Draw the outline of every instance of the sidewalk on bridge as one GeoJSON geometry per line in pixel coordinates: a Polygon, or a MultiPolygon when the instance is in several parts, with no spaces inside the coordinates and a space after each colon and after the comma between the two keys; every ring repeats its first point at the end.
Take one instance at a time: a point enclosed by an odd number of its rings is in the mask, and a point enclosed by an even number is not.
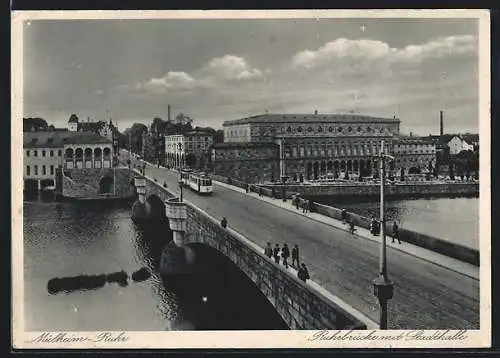
{"type": "MultiPolygon", "coordinates": [[[[405,242],[398,244],[396,240],[393,244],[392,237],[387,236],[387,246],[399,251],[403,252],[421,259],[449,269],[475,279],[479,279],[479,267],[455,259],[405,242]]],[[[285,202],[281,199],[275,199],[264,196],[260,196],[256,193],[250,192],[247,193],[244,189],[216,181],[212,181],[218,185],[263,201],[275,206],[295,213],[330,226],[337,228],[341,230],[348,231],[348,226],[340,221],[321,214],[309,212],[304,214],[301,208],[297,209],[292,205],[292,201],[289,199],[285,202]]],[[[374,236],[366,229],[360,227],[356,227],[356,232],[355,236],[371,241],[380,242],[380,236],[374,236]]]]}
{"type": "MultiPolygon", "coordinates": [[[[387,236],[387,246],[399,251],[413,256],[459,273],[472,278],[479,280],[479,267],[455,259],[403,241],[401,245],[396,242],[392,243],[392,237],[387,236]]],[[[334,227],[341,230],[348,231],[347,225],[338,220],[321,214],[308,212],[303,214],[302,209],[297,209],[292,205],[292,201],[289,199],[285,202],[281,199],[275,199],[264,196],[259,196],[258,193],[248,192],[241,188],[217,181],[212,181],[218,185],[268,203],[275,206],[324,224],[334,227]]],[[[364,239],[376,242],[380,242],[380,236],[374,236],[366,229],[357,226],[355,236],[364,239]]],[[[170,170],[161,165],[161,169],[170,170]]],[[[172,168],[171,171],[178,171],[172,168]]]]}

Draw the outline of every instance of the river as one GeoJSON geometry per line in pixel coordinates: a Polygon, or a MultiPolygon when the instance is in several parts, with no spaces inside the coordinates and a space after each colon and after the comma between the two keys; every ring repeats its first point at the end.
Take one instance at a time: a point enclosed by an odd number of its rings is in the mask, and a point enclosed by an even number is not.
{"type": "Polygon", "coordinates": [[[223,256],[200,244],[193,244],[192,248],[199,262],[207,268],[203,274],[163,277],[155,272],[161,249],[169,238],[160,234],[165,228],[140,228],[130,220],[130,203],[62,202],[36,200],[24,202],[24,289],[25,330],[30,331],[112,331],[217,330],[288,329],[270,303],[244,274],[223,256]],[[152,277],[145,281],[137,283],[131,281],[124,287],[114,284],[107,284],[100,289],[75,291],[70,293],[48,294],[47,282],[54,277],[70,277],[86,274],[104,274],[123,270],[129,274],[142,267],[149,267],[153,272],[152,277]]]}
{"type": "MultiPolygon", "coordinates": [[[[479,249],[479,198],[456,198],[413,199],[405,200],[391,200],[386,203],[386,213],[388,221],[397,221],[401,227],[463,245],[475,249],[479,249]]],[[[376,201],[337,201],[323,197],[319,202],[336,207],[348,210],[367,217],[374,215],[379,218],[380,203],[376,201]]]]}

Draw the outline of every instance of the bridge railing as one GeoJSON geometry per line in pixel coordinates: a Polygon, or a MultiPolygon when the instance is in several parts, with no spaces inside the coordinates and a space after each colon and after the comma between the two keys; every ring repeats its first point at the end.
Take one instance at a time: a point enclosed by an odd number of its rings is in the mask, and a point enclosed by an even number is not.
{"type": "MultiPolygon", "coordinates": [[[[420,233],[400,227],[399,232],[400,240],[441,254],[473,265],[479,267],[480,255],[479,251],[465,246],[420,233]]],[[[338,220],[342,220],[341,209],[311,201],[310,212],[315,212],[338,220]]],[[[278,199],[282,199],[282,192],[280,186],[276,185],[271,188],[256,184],[249,184],[249,192],[261,193],[264,196],[278,199]]],[[[366,229],[370,228],[371,219],[354,213],[348,212],[349,218],[354,222],[355,226],[361,227],[366,229]]],[[[224,183],[242,188],[246,187],[247,183],[237,180],[217,175],[213,175],[213,179],[224,183]]],[[[392,225],[387,225],[386,230],[386,234],[392,237],[393,234],[392,225]]],[[[295,190],[286,190],[287,198],[291,198],[295,193],[295,190]]]]}
{"type": "MultiPolygon", "coordinates": [[[[464,246],[427,235],[408,230],[403,228],[399,228],[399,232],[400,240],[456,259],[479,267],[479,251],[464,246]]],[[[342,221],[342,210],[334,207],[313,202],[311,205],[311,211],[342,221]]],[[[351,212],[347,212],[350,221],[354,222],[356,226],[368,229],[370,228],[370,219],[351,212]]],[[[386,225],[386,231],[387,235],[393,237],[393,232],[392,225],[386,225]]]]}

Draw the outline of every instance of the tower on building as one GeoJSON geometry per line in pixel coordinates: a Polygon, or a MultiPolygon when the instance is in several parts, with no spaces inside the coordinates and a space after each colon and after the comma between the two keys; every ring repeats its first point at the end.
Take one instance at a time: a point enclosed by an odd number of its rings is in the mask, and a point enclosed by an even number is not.
{"type": "Polygon", "coordinates": [[[69,119],[68,122],[68,130],[72,132],[77,132],[78,130],[78,124],[79,120],[76,114],[72,114],[69,119]]]}

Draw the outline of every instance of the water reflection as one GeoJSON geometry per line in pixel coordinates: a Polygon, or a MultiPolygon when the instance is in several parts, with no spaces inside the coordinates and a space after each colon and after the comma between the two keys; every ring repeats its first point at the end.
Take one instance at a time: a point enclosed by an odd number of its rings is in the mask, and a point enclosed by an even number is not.
{"type": "Polygon", "coordinates": [[[189,245],[195,256],[193,275],[159,275],[160,250],[172,239],[167,221],[141,225],[131,222],[129,203],[55,202],[37,200],[24,203],[25,324],[28,330],[76,331],[95,330],[120,330],[235,329],[288,329],[268,301],[245,275],[224,257],[211,248],[198,244],[189,245]],[[56,285],[47,292],[48,281],[57,278],[56,285]],[[146,270],[148,278],[141,276],[139,269],[146,270]],[[57,291],[69,294],[49,294],[57,291]]]}
{"type": "MultiPolygon", "coordinates": [[[[441,198],[398,200],[391,200],[386,203],[386,217],[388,221],[397,221],[401,227],[467,246],[475,249],[479,249],[479,198],[456,197],[458,198],[441,198]]],[[[372,215],[379,216],[380,209],[379,200],[366,201],[342,200],[325,197],[316,200],[319,202],[336,207],[345,208],[349,211],[368,217],[372,215]]]]}

